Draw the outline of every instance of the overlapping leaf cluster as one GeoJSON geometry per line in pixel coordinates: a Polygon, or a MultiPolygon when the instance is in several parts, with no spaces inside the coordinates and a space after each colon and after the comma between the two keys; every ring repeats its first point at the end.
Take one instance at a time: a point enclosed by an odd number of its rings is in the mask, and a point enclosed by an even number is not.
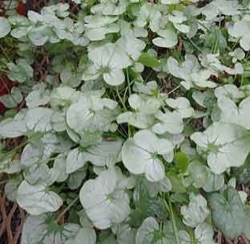
{"type": "Polygon", "coordinates": [[[212,244],[215,227],[233,239],[242,233],[250,239],[250,210],[245,189],[242,185],[249,182],[250,123],[250,75],[249,71],[250,29],[250,3],[246,0],[217,0],[209,1],[187,0],[161,0],[157,1],[131,0],[109,0],[89,1],[73,0],[80,8],[78,15],[72,15],[67,4],[51,5],[43,8],[40,13],[29,11],[27,17],[11,14],[5,18],[0,16],[0,38],[15,38],[19,49],[16,60],[10,60],[3,55],[1,62],[7,75],[15,84],[8,95],[1,96],[0,100],[9,110],[2,116],[0,124],[0,135],[2,139],[20,139],[20,144],[11,149],[6,148],[7,140],[1,144],[0,165],[1,174],[8,174],[10,179],[5,186],[5,191],[9,199],[18,203],[29,215],[24,227],[22,237],[22,244],[83,243],[148,244],[152,243],[181,244],[212,244]],[[33,64],[41,48],[48,53],[49,61],[47,77],[38,83],[33,76],[33,64]],[[61,224],[63,216],[65,224],[61,224]]]}

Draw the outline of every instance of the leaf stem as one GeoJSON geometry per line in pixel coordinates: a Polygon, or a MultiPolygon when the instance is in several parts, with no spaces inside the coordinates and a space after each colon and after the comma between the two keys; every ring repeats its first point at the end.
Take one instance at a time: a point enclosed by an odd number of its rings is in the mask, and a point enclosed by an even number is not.
{"type": "Polygon", "coordinates": [[[79,197],[78,195],[75,199],[73,199],[71,203],[59,214],[56,220],[56,222],[58,222],[70,208],[78,201],[79,197]]]}
{"type": "Polygon", "coordinates": [[[116,86],[116,92],[119,99],[121,103],[124,110],[125,112],[127,109],[123,100],[121,96],[120,95],[118,88],[116,86]]]}
{"type": "Polygon", "coordinates": [[[176,244],[180,244],[179,238],[178,235],[178,231],[175,218],[172,206],[169,195],[167,195],[167,198],[168,204],[165,199],[164,201],[166,206],[168,211],[169,211],[171,218],[172,223],[174,231],[175,238],[176,242],[176,244]]]}

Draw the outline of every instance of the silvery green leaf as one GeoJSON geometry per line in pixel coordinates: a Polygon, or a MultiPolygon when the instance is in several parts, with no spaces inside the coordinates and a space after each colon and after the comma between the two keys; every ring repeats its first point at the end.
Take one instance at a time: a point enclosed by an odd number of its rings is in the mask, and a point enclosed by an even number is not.
{"type": "Polygon", "coordinates": [[[130,211],[128,194],[125,191],[124,186],[120,185],[124,177],[118,168],[114,168],[102,172],[97,178],[86,181],[80,191],[80,199],[81,203],[85,210],[89,218],[96,227],[100,229],[104,229],[108,228],[113,224],[117,224],[123,222],[127,218],[130,211]]]}
{"type": "Polygon", "coordinates": [[[194,109],[191,106],[189,100],[183,97],[179,97],[175,99],[169,98],[166,101],[167,105],[174,109],[182,118],[187,118],[191,117],[194,113],[194,109]]]}
{"type": "Polygon", "coordinates": [[[240,39],[240,45],[245,51],[249,51],[250,49],[250,42],[248,36],[248,34],[250,30],[250,20],[246,18],[245,20],[243,17],[243,19],[237,22],[231,27],[229,27],[228,31],[230,35],[238,39],[240,39]]]}
{"type": "Polygon", "coordinates": [[[86,152],[86,158],[93,164],[97,166],[105,166],[105,165],[109,167],[112,166],[120,160],[120,155],[123,141],[122,140],[118,140],[114,141],[103,140],[103,141],[93,146],[88,148],[86,152]]]}
{"type": "Polygon", "coordinates": [[[50,98],[50,94],[49,90],[46,89],[46,87],[44,83],[40,83],[42,84],[38,84],[33,87],[33,91],[28,94],[25,99],[26,103],[26,105],[30,108],[39,107],[37,106],[45,105],[49,102],[50,98]]]}
{"type": "Polygon", "coordinates": [[[8,75],[8,76],[12,81],[16,81],[20,83],[26,82],[30,80],[33,76],[33,69],[29,63],[24,59],[18,59],[16,62],[16,64],[12,63],[8,63],[7,65],[9,70],[8,75]]]}
{"type": "MultiPolygon", "coordinates": [[[[38,46],[42,46],[49,40],[49,36],[52,34],[49,27],[45,26],[38,26],[37,28],[33,28],[28,32],[28,36],[33,45],[38,46]]],[[[59,42],[59,39],[58,40],[59,42]]]]}
{"type": "Polygon", "coordinates": [[[20,163],[25,167],[29,167],[37,163],[40,163],[45,162],[46,164],[46,158],[43,158],[44,154],[44,148],[42,143],[30,144],[30,143],[26,145],[22,152],[20,163]]]}
{"type": "Polygon", "coordinates": [[[107,105],[103,99],[94,96],[89,98],[84,99],[83,102],[74,103],[70,106],[67,112],[66,119],[68,126],[76,132],[81,135],[84,131],[88,131],[92,132],[97,131],[108,131],[111,123],[115,119],[114,112],[110,109],[104,107],[107,105]],[[82,105],[84,101],[84,106],[82,105]]]}
{"type": "Polygon", "coordinates": [[[46,184],[50,185],[55,181],[53,178],[53,174],[51,174],[50,169],[47,164],[44,163],[40,164],[36,163],[38,164],[34,164],[23,170],[23,174],[24,178],[28,183],[32,185],[39,184],[46,184]]]}
{"type": "Polygon", "coordinates": [[[18,188],[17,193],[17,201],[19,205],[29,213],[33,215],[39,215],[43,213],[51,212],[55,212],[56,211],[60,208],[63,203],[62,199],[55,192],[49,191],[48,192],[47,186],[43,184],[31,185],[26,181],[24,180],[20,185],[18,188]]]}
{"type": "Polygon", "coordinates": [[[106,1],[99,4],[94,5],[91,9],[91,12],[95,14],[97,13],[101,13],[104,15],[120,15],[124,13],[127,7],[128,3],[126,0],[121,0],[119,1],[115,0],[114,2],[106,1]]]}
{"type": "Polygon", "coordinates": [[[188,206],[182,206],[181,209],[181,213],[183,216],[183,220],[184,224],[191,227],[195,227],[199,224],[203,223],[208,216],[209,214],[209,210],[208,208],[206,199],[201,195],[195,195],[191,194],[190,197],[190,201],[188,206]]]}
{"type": "Polygon", "coordinates": [[[23,96],[21,92],[18,87],[13,87],[10,94],[7,94],[0,96],[0,100],[4,105],[7,108],[13,108],[17,106],[18,104],[22,102],[23,98],[23,96]]]}
{"type": "Polygon", "coordinates": [[[245,52],[240,48],[236,48],[234,51],[229,53],[229,54],[232,58],[233,63],[234,63],[238,60],[240,61],[244,59],[245,55],[245,52]]]}
{"type": "Polygon", "coordinates": [[[79,232],[80,226],[76,224],[74,224],[68,223],[63,226],[57,224],[53,218],[49,215],[48,215],[42,214],[44,215],[34,216],[29,216],[27,217],[22,231],[21,244],[57,244],[64,244],[67,240],[73,238],[76,234],[78,230],[79,232]]]}
{"type": "Polygon", "coordinates": [[[119,44],[121,48],[125,50],[125,51],[128,55],[128,56],[134,60],[138,60],[139,56],[140,58],[141,53],[144,49],[146,46],[146,44],[141,40],[135,37],[135,35],[131,32],[128,33],[120,38],[118,41],[118,46],[119,44]]]}
{"type": "Polygon", "coordinates": [[[163,134],[167,132],[173,134],[178,134],[182,132],[183,128],[183,123],[182,119],[178,113],[177,112],[173,112],[165,111],[165,113],[164,113],[160,111],[154,116],[160,121],[158,123],[156,122],[152,129],[155,133],[159,134],[163,134]]]}
{"type": "Polygon", "coordinates": [[[233,124],[222,123],[216,122],[203,132],[196,132],[191,136],[191,140],[192,140],[197,144],[199,151],[207,153],[207,162],[212,171],[216,174],[222,173],[226,170],[231,167],[238,167],[242,165],[245,161],[249,153],[250,134],[247,130],[240,126],[233,124]]]}
{"type": "Polygon", "coordinates": [[[66,86],[59,86],[61,87],[54,88],[51,94],[50,101],[52,108],[65,107],[69,106],[70,104],[78,98],[78,94],[80,94],[73,89],[73,88],[66,86]]]}
{"type": "MultiPolygon", "coordinates": [[[[88,56],[90,60],[94,63],[96,71],[98,69],[102,71],[100,74],[102,74],[105,81],[110,85],[116,86],[120,85],[124,82],[125,78],[124,74],[122,70],[122,69],[126,68],[132,64],[132,62],[129,57],[126,53],[118,44],[109,43],[102,46],[89,49],[88,56]]],[[[84,80],[84,75],[83,78],[84,80]]]]}
{"type": "Polygon", "coordinates": [[[155,38],[152,40],[153,44],[159,47],[170,48],[174,47],[177,44],[178,40],[176,33],[172,30],[168,29],[164,30],[158,30],[157,32],[160,37],[155,38]]]}
{"type": "Polygon", "coordinates": [[[141,112],[134,112],[128,111],[118,115],[117,120],[117,122],[118,124],[127,123],[135,127],[142,129],[147,129],[151,127],[154,123],[155,119],[150,114],[146,114],[141,112]]]}
{"type": "Polygon", "coordinates": [[[117,237],[117,242],[120,244],[126,244],[130,243],[131,244],[135,244],[136,229],[135,229],[131,227],[127,224],[118,224],[120,225],[115,225],[112,227],[112,231],[117,237]]]}
{"type": "Polygon", "coordinates": [[[99,41],[105,39],[106,34],[113,33],[115,33],[119,31],[119,26],[115,23],[113,22],[116,22],[118,18],[116,17],[97,15],[88,15],[90,16],[86,16],[85,19],[86,24],[85,25],[86,29],[85,33],[88,38],[92,41],[99,41]]]}
{"type": "Polygon", "coordinates": [[[244,228],[243,232],[245,236],[249,239],[250,239],[250,222],[249,224],[250,220],[250,210],[249,205],[247,205],[244,210],[245,217],[244,218],[244,228]]]}
{"type": "Polygon", "coordinates": [[[237,106],[234,101],[226,97],[219,99],[218,100],[218,108],[219,106],[221,112],[220,115],[220,121],[228,123],[232,123],[240,125],[247,129],[250,129],[250,122],[249,118],[250,108],[249,109],[250,101],[250,97],[248,97],[241,101],[239,105],[237,106]]]}
{"type": "Polygon", "coordinates": [[[190,176],[192,181],[192,185],[197,188],[200,188],[204,186],[207,182],[208,174],[206,166],[197,161],[194,161],[188,165],[188,167],[187,171],[190,176]]]}
{"type": "Polygon", "coordinates": [[[210,70],[201,68],[201,67],[197,59],[194,55],[185,55],[185,60],[183,63],[179,64],[177,60],[173,57],[169,57],[167,61],[167,66],[169,73],[176,77],[181,79],[182,80],[181,84],[183,85],[185,89],[189,90],[190,88],[195,86],[204,88],[206,87],[213,88],[217,86],[217,84],[209,80],[210,77],[212,73],[210,70]]]}
{"type": "Polygon", "coordinates": [[[14,178],[9,180],[6,184],[4,188],[4,191],[8,199],[8,200],[13,202],[16,201],[17,193],[18,186],[19,186],[22,181],[22,177],[17,177],[19,178],[14,178]]]}
{"type": "Polygon", "coordinates": [[[245,97],[245,96],[244,92],[239,90],[235,85],[231,84],[226,84],[226,85],[216,88],[214,92],[215,96],[219,99],[227,98],[237,102],[239,100],[245,97]]]}
{"type": "Polygon", "coordinates": [[[153,95],[151,94],[155,91],[158,91],[158,86],[156,82],[155,81],[151,81],[144,84],[139,82],[135,82],[134,85],[133,89],[135,92],[142,93],[146,95],[153,95]]]}
{"type": "Polygon", "coordinates": [[[4,138],[14,138],[25,135],[27,131],[26,123],[22,120],[16,120],[8,119],[0,122],[0,136],[4,138]]]}
{"type": "Polygon", "coordinates": [[[64,69],[60,74],[60,78],[63,85],[69,86],[74,88],[79,86],[81,83],[81,76],[82,76],[80,72],[73,71],[69,69],[64,69]]]}
{"type": "Polygon", "coordinates": [[[148,180],[153,182],[162,180],[164,178],[165,172],[164,166],[162,161],[156,155],[163,155],[171,153],[174,147],[172,143],[168,140],[164,139],[160,139],[152,132],[148,130],[141,130],[135,134],[133,138],[129,138],[124,144],[122,150],[122,159],[125,166],[131,173],[136,174],[145,174],[145,176],[148,180]]]}
{"type": "Polygon", "coordinates": [[[87,160],[86,155],[82,150],[81,152],[80,148],[76,148],[72,150],[68,153],[68,154],[66,162],[66,173],[69,174],[74,172],[82,167],[87,163],[88,159],[87,160]]]}
{"type": "Polygon", "coordinates": [[[82,228],[78,230],[75,237],[65,242],[65,244],[83,244],[81,243],[88,244],[96,244],[96,234],[94,229],[92,228],[82,227],[82,228]]]}
{"type": "Polygon", "coordinates": [[[157,112],[161,106],[159,99],[153,97],[149,97],[141,95],[135,94],[131,94],[128,100],[129,104],[134,110],[139,111],[146,114],[153,114],[157,112]]]}
{"type": "Polygon", "coordinates": [[[66,131],[67,127],[65,119],[65,115],[64,112],[54,111],[53,112],[53,113],[51,117],[51,125],[54,131],[60,132],[65,131],[66,131]]]}
{"type": "Polygon", "coordinates": [[[164,179],[156,182],[152,182],[148,181],[145,179],[145,185],[147,189],[149,194],[151,197],[155,197],[161,192],[169,192],[172,188],[172,184],[168,177],[166,176],[165,175],[164,179]]]}
{"type": "Polygon", "coordinates": [[[136,236],[136,244],[149,244],[153,242],[154,238],[154,234],[159,231],[159,226],[156,220],[152,217],[147,217],[149,218],[146,218],[138,230],[136,236]]]}
{"type": "Polygon", "coordinates": [[[204,6],[201,11],[206,17],[206,21],[207,20],[211,21],[216,18],[216,16],[220,14],[227,15],[237,15],[238,13],[238,1],[232,0],[234,1],[222,0],[216,0],[204,6]]]}
{"type": "Polygon", "coordinates": [[[51,169],[53,177],[57,182],[63,182],[67,180],[68,176],[68,174],[66,172],[66,155],[62,154],[60,154],[55,158],[53,168],[51,169]]]}
{"type": "Polygon", "coordinates": [[[212,227],[212,226],[206,223],[201,223],[203,224],[200,224],[196,227],[194,232],[196,240],[197,240],[199,244],[215,244],[214,239],[213,241],[214,231],[212,227]]]}
{"type": "Polygon", "coordinates": [[[2,38],[6,36],[11,31],[11,27],[9,22],[8,19],[4,18],[5,17],[0,17],[0,38],[2,38]]]}
{"type": "Polygon", "coordinates": [[[122,145],[122,141],[103,141],[99,143],[84,150],[80,148],[76,148],[70,151],[67,158],[67,168],[66,170],[68,174],[74,172],[85,165],[87,163],[85,162],[90,162],[95,165],[98,166],[110,166],[114,164],[118,161],[119,161],[119,154],[121,150],[122,145]]]}
{"type": "Polygon", "coordinates": [[[153,4],[146,2],[141,7],[135,23],[138,27],[144,27],[148,24],[149,24],[149,28],[154,32],[156,32],[160,27],[160,23],[162,14],[161,13],[159,7],[153,4]]]}
{"type": "Polygon", "coordinates": [[[21,171],[21,166],[18,160],[14,158],[15,154],[16,153],[14,153],[7,155],[4,153],[0,153],[0,174],[3,173],[12,174],[17,173],[21,171]]]}
{"type": "Polygon", "coordinates": [[[48,108],[40,107],[36,107],[38,108],[33,108],[29,110],[27,114],[25,119],[27,122],[27,128],[36,132],[47,132],[52,130],[51,119],[52,113],[53,115],[53,110],[52,110],[48,108]]]}
{"type": "Polygon", "coordinates": [[[234,238],[243,232],[244,226],[244,222],[243,220],[245,215],[243,205],[237,190],[231,187],[230,186],[227,190],[222,193],[213,193],[209,199],[209,203],[212,210],[212,216],[214,223],[226,236],[230,238],[234,238]]]}
{"type": "Polygon", "coordinates": [[[83,181],[87,175],[86,169],[85,167],[81,169],[80,169],[77,171],[69,175],[67,182],[68,187],[72,190],[74,190],[80,187],[81,186],[83,181]]]}

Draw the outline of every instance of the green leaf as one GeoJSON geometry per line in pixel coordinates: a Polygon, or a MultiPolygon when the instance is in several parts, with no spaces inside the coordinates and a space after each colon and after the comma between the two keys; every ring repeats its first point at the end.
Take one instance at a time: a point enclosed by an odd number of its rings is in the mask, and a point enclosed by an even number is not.
{"type": "Polygon", "coordinates": [[[138,61],[139,62],[148,67],[154,68],[160,65],[160,63],[157,58],[152,56],[148,53],[142,53],[139,58],[138,61]]]}
{"type": "Polygon", "coordinates": [[[214,223],[227,237],[231,238],[235,238],[244,231],[244,224],[244,220],[243,222],[245,216],[243,204],[237,190],[231,187],[221,193],[214,193],[210,196],[209,200],[209,204],[212,210],[212,216],[214,223]]]}
{"type": "Polygon", "coordinates": [[[174,192],[181,193],[185,193],[186,191],[186,189],[183,184],[180,177],[175,173],[170,171],[168,173],[167,171],[167,176],[170,180],[172,185],[172,191],[174,192]]]}
{"type": "Polygon", "coordinates": [[[189,159],[186,154],[182,152],[179,152],[175,154],[175,156],[174,161],[176,166],[181,172],[185,172],[187,168],[189,163],[189,159]]]}

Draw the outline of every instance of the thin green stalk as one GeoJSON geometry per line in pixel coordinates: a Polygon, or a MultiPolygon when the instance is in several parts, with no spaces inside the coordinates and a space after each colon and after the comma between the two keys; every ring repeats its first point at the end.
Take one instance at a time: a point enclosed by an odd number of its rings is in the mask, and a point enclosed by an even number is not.
{"type": "Polygon", "coordinates": [[[190,39],[192,38],[188,38],[188,39],[193,46],[199,51],[202,52],[202,50],[190,39]]]}
{"type": "Polygon", "coordinates": [[[169,95],[181,87],[181,84],[180,84],[177,86],[169,92],[166,94],[169,95]]]}
{"type": "Polygon", "coordinates": [[[165,199],[164,201],[167,209],[170,214],[171,219],[174,231],[175,238],[176,242],[176,244],[180,244],[179,238],[178,235],[178,231],[175,218],[174,213],[170,199],[169,195],[167,195],[167,198],[168,204],[165,199]]]}
{"type": "Polygon", "coordinates": [[[63,216],[64,216],[67,211],[68,213],[68,210],[72,207],[73,207],[74,204],[78,201],[79,197],[78,195],[73,201],[72,199],[72,202],[59,214],[56,220],[57,223],[63,216]]]}
{"type": "Polygon", "coordinates": [[[120,95],[118,88],[116,86],[116,92],[119,99],[121,103],[124,110],[125,112],[127,109],[123,100],[121,96],[120,95]]]}

